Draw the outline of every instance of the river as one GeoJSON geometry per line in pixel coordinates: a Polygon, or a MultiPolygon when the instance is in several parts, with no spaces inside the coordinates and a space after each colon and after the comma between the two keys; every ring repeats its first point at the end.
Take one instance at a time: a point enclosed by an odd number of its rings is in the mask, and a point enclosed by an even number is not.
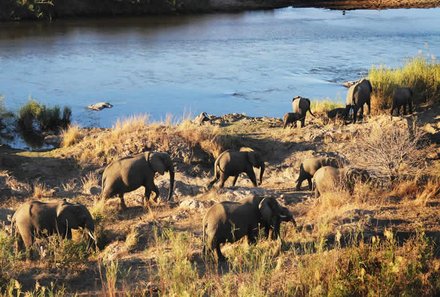
{"type": "Polygon", "coordinates": [[[440,9],[355,10],[346,12],[311,8],[284,8],[275,10],[225,14],[105,19],[84,19],[58,20],[52,23],[38,22],[0,23],[0,92],[8,109],[16,110],[31,97],[49,105],[69,105],[73,111],[73,120],[83,126],[95,126],[110,127],[117,119],[140,113],[148,113],[153,120],[162,120],[170,113],[177,119],[204,111],[218,115],[235,112],[256,116],[281,116],[291,109],[290,99],[298,94],[316,100],[326,99],[343,101],[347,90],[340,85],[343,81],[354,80],[366,74],[372,65],[384,64],[395,67],[403,64],[406,59],[420,54],[431,57],[440,55],[440,9]],[[105,100],[113,104],[114,108],[96,112],[87,110],[84,106],[105,100]]]}

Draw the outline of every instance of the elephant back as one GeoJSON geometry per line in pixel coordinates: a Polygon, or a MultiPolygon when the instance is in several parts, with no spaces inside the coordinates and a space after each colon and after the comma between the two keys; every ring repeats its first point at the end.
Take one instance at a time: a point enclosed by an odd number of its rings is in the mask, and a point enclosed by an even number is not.
{"type": "Polygon", "coordinates": [[[309,99],[298,96],[296,97],[294,97],[292,101],[292,105],[293,113],[298,113],[304,116],[304,115],[310,107],[310,101],[309,99]]]}

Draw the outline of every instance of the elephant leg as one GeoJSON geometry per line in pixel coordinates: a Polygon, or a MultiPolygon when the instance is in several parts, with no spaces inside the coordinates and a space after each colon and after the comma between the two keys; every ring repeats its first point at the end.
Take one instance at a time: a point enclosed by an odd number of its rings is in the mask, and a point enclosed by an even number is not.
{"type": "Polygon", "coordinates": [[[252,168],[251,168],[247,170],[246,173],[251,181],[252,181],[253,186],[256,187],[258,186],[257,183],[255,174],[252,168]]]}
{"type": "Polygon", "coordinates": [[[145,186],[144,198],[143,196],[142,200],[142,204],[145,206],[147,206],[148,203],[150,198],[151,192],[152,192],[150,187],[149,186],[145,186]]]}
{"type": "Polygon", "coordinates": [[[312,189],[312,179],[310,176],[308,179],[307,177],[309,191],[313,190],[312,189]]]}
{"type": "Polygon", "coordinates": [[[355,105],[353,108],[353,123],[356,123],[358,109],[355,105]]]}
{"type": "Polygon", "coordinates": [[[247,236],[248,244],[255,244],[256,242],[257,237],[258,233],[258,228],[251,228],[253,229],[249,230],[247,236]]]}
{"type": "Polygon", "coordinates": [[[232,186],[236,186],[235,185],[239,176],[239,174],[237,174],[236,176],[235,174],[233,181],[232,186]]]}
{"type": "Polygon", "coordinates": [[[296,186],[296,191],[300,191],[302,183],[304,180],[301,176],[299,177],[298,178],[296,186]]]}
{"type": "Polygon", "coordinates": [[[153,186],[152,191],[153,191],[155,195],[153,199],[154,202],[157,202],[160,194],[159,195],[159,190],[157,186],[153,183],[153,186]]]}
{"type": "Polygon", "coordinates": [[[222,253],[220,248],[220,244],[218,243],[217,242],[215,248],[217,256],[219,262],[226,262],[227,259],[226,258],[222,253]]]}
{"type": "Polygon", "coordinates": [[[410,101],[409,100],[408,105],[409,113],[412,114],[412,102],[410,101]]]}
{"type": "Polygon", "coordinates": [[[393,112],[395,108],[395,107],[396,106],[392,105],[390,113],[391,119],[393,116],[393,112]]]}
{"type": "Polygon", "coordinates": [[[305,114],[304,116],[301,120],[301,127],[302,129],[305,125],[305,114]]]}
{"type": "Polygon", "coordinates": [[[124,194],[120,193],[122,194],[119,194],[120,202],[120,206],[121,210],[126,210],[127,208],[127,207],[124,200],[124,194]]]}
{"type": "Polygon", "coordinates": [[[220,186],[218,187],[223,188],[226,181],[229,177],[229,175],[226,175],[223,171],[220,175],[220,186]]]}
{"type": "Polygon", "coordinates": [[[359,119],[363,119],[363,116],[364,106],[363,104],[360,108],[360,110],[359,119]]]}

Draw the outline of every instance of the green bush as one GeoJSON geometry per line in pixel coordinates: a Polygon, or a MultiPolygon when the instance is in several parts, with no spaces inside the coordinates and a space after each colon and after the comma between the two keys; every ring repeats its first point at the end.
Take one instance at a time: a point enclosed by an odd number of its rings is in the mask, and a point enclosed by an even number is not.
{"type": "Polygon", "coordinates": [[[53,107],[48,107],[45,105],[39,103],[31,98],[25,105],[20,108],[19,113],[18,123],[24,130],[29,131],[33,131],[36,124],[42,131],[55,130],[62,128],[66,128],[70,124],[72,111],[69,107],[63,107],[63,112],[61,115],[61,108],[57,105],[53,107]]]}
{"type": "Polygon", "coordinates": [[[415,104],[428,101],[431,102],[440,102],[440,64],[434,59],[428,60],[420,55],[407,61],[403,67],[394,69],[384,66],[373,66],[370,70],[368,76],[373,86],[373,104],[374,108],[380,110],[387,109],[391,107],[393,93],[396,87],[410,87],[414,94],[413,98],[415,104]]]}

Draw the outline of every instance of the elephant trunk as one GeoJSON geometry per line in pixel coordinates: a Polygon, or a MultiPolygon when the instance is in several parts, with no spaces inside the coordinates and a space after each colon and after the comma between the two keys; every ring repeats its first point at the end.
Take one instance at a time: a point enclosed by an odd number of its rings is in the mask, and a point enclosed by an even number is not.
{"type": "Polygon", "coordinates": [[[170,168],[169,172],[170,176],[170,182],[168,198],[169,201],[172,201],[173,191],[174,185],[175,173],[173,168],[170,168]]]}
{"type": "Polygon", "coordinates": [[[260,175],[259,180],[261,186],[262,183],[263,176],[265,169],[265,165],[263,161],[260,166],[260,175]]]}

